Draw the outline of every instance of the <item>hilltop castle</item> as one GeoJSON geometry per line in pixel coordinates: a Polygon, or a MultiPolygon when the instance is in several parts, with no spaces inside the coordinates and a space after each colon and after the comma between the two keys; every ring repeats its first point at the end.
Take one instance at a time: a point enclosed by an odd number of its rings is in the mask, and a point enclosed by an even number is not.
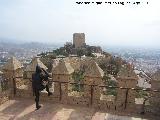
{"type": "Polygon", "coordinates": [[[73,36],[73,42],[72,43],[70,42],[66,42],[66,45],[65,43],[64,47],[69,54],[77,54],[78,51],[81,50],[85,51],[84,54],[87,52],[96,53],[102,53],[102,50],[100,46],[91,46],[86,44],[85,34],[83,33],[74,33],[73,36]]]}

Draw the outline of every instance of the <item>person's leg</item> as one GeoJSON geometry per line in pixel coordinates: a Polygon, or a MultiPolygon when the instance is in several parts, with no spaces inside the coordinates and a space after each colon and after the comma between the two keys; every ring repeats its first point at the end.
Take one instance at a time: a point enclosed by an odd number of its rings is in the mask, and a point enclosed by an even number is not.
{"type": "Polygon", "coordinates": [[[46,90],[49,94],[50,90],[49,92],[49,87],[50,86],[46,85],[46,90]]]}
{"type": "Polygon", "coordinates": [[[37,111],[41,106],[39,104],[39,99],[40,93],[39,95],[39,90],[35,90],[35,97],[36,95],[35,99],[37,111]]]}
{"type": "Polygon", "coordinates": [[[52,95],[52,94],[49,90],[49,85],[47,83],[46,88],[47,93],[48,91],[48,96],[52,95]]]}

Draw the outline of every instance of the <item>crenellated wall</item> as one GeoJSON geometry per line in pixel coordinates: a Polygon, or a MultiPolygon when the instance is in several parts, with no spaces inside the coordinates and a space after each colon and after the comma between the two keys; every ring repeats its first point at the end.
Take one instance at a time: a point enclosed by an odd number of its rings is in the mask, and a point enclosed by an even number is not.
{"type": "MultiPolygon", "coordinates": [[[[74,92],[71,96],[69,93],[72,89],[71,88],[71,84],[75,84],[72,78],[72,74],[73,72],[72,67],[67,64],[63,62],[63,63],[67,68],[69,66],[69,69],[64,68],[65,71],[61,74],[61,72],[57,72],[53,71],[52,73],[52,77],[50,80],[50,89],[53,89],[53,94],[49,98],[46,91],[45,90],[41,92],[40,101],[44,101],[52,103],[58,102],[59,103],[66,104],[83,106],[96,108],[97,109],[111,111],[118,111],[122,112],[123,111],[131,113],[135,112],[140,111],[141,107],[141,104],[137,105],[135,102],[136,94],[135,96],[136,90],[131,88],[136,88],[137,80],[136,82],[137,77],[118,77],[117,79],[118,83],[118,87],[116,88],[117,92],[117,96],[107,96],[105,97],[110,97],[110,99],[100,99],[102,95],[103,87],[102,77],[101,74],[95,76],[95,74],[88,72],[91,74],[85,74],[84,79],[82,83],[84,85],[84,89],[83,91],[78,93],[74,92]],[[94,76],[91,75],[93,74],[94,76]]],[[[0,94],[0,103],[2,103],[8,99],[12,99],[14,97],[22,97],[31,99],[35,100],[33,95],[31,77],[33,72],[25,71],[26,76],[22,76],[24,71],[22,69],[18,69],[14,71],[7,71],[7,70],[3,72],[5,78],[8,78],[9,84],[8,83],[9,88],[8,91],[4,92],[0,94]]],[[[157,93],[153,92],[153,98],[151,101],[155,102],[155,100],[159,100],[159,95],[157,98],[157,93]]],[[[153,105],[151,108],[147,107],[146,108],[152,111],[152,107],[157,107],[153,105]]],[[[97,66],[97,64],[94,65],[97,66]]],[[[61,69],[56,69],[59,70],[61,69]]]]}
{"type": "MultiPolygon", "coordinates": [[[[51,80],[51,84],[54,80],[54,85],[53,83],[51,87],[55,88],[54,89],[53,95],[49,97],[47,96],[47,92],[43,91],[41,92],[40,101],[44,101],[48,102],[53,103],[57,102],[65,104],[76,105],[82,106],[91,107],[102,110],[119,111],[136,112],[137,110],[135,109],[141,109],[141,107],[136,107],[135,100],[135,90],[129,89],[127,94],[127,89],[116,88],[118,93],[115,100],[110,100],[112,101],[106,100],[102,100],[100,99],[101,93],[101,87],[99,87],[102,83],[97,81],[102,81],[102,78],[98,77],[94,77],[94,78],[86,76],[85,75],[84,82],[84,88],[83,95],[79,96],[73,96],[75,95],[70,96],[68,95],[69,87],[69,82],[73,82],[71,80],[71,75],[54,75],[53,73],[53,76],[51,80]]],[[[31,83],[31,78],[22,78],[24,77],[16,79],[15,77],[16,87],[16,92],[15,96],[13,92],[9,92],[13,89],[9,89],[9,91],[4,93],[0,94],[0,103],[2,103],[6,101],[6,100],[10,98],[10,95],[16,97],[20,97],[29,98],[34,100],[31,83]]],[[[123,78],[122,83],[120,79],[119,82],[119,87],[126,87],[125,83],[123,78]]],[[[127,86],[128,88],[132,88],[135,87],[135,82],[131,83],[133,84],[127,86]]],[[[13,76],[9,76],[11,81],[13,80],[13,76]]],[[[9,86],[12,86],[14,84],[9,84],[9,86]]],[[[129,79],[125,80],[129,82],[129,79]]],[[[14,88],[15,87],[10,87],[12,88],[14,88]]]]}

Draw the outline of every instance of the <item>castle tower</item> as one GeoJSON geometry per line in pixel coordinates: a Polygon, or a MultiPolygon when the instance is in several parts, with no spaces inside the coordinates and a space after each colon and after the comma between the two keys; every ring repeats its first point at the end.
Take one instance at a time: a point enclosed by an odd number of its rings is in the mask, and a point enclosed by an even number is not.
{"type": "Polygon", "coordinates": [[[74,33],[73,36],[73,44],[75,48],[80,48],[84,46],[85,46],[85,34],[83,33],[74,33]]]}
{"type": "Polygon", "coordinates": [[[23,73],[22,67],[23,67],[21,63],[20,64],[20,60],[19,62],[15,57],[11,57],[11,59],[9,59],[7,63],[3,66],[3,74],[6,79],[9,79],[8,83],[10,90],[11,97],[13,97],[14,94],[16,94],[16,79],[18,79],[14,77],[22,77],[23,73]]]}
{"type": "Polygon", "coordinates": [[[93,93],[92,99],[93,100],[92,102],[94,103],[92,103],[94,107],[97,107],[99,103],[100,99],[100,90],[99,86],[94,86],[93,89],[90,88],[90,86],[88,86],[89,85],[100,85],[102,82],[102,77],[104,76],[104,72],[103,71],[94,60],[88,60],[90,61],[86,61],[85,64],[86,64],[85,67],[86,67],[85,72],[84,84],[88,84],[87,85],[87,86],[83,87],[85,88],[84,92],[85,90],[85,97],[92,97],[88,95],[91,95],[91,89],[93,93]]]}
{"type": "MultiPolygon", "coordinates": [[[[136,88],[138,78],[132,67],[128,65],[125,65],[124,67],[123,65],[119,72],[117,76],[118,84],[119,88],[120,87],[127,88],[136,88]]],[[[124,109],[129,108],[133,110],[135,105],[135,97],[136,91],[131,89],[127,90],[128,89],[119,89],[121,88],[118,89],[117,100],[117,108],[124,109]]]]}
{"type": "MultiPolygon", "coordinates": [[[[70,63],[63,61],[65,60],[60,60],[57,66],[52,70],[53,80],[54,81],[65,82],[69,82],[72,78],[71,74],[75,71],[74,70],[71,66],[70,63]]],[[[68,83],[61,83],[55,82],[54,85],[54,95],[57,96],[58,99],[59,97],[62,103],[66,103],[67,102],[68,90],[68,83]],[[60,90],[61,88],[61,92],[60,90]]]]}

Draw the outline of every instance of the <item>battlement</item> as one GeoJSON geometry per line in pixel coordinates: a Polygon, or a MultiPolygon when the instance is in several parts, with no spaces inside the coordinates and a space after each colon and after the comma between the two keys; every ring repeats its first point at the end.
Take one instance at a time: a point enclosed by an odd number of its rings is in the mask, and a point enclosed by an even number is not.
{"type": "MultiPolygon", "coordinates": [[[[124,111],[129,113],[133,112],[140,113],[143,109],[145,105],[145,112],[151,112],[157,113],[157,108],[156,110],[149,104],[144,104],[144,98],[140,99],[136,95],[137,91],[141,91],[148,92],[147,94],[153,94],[151,101],[153,100],[155,95],[156,97],[160,95],[160,91],[155,91],[154,88],[144,90],[136,87],[137,81],[137,77],[130,68],[129,74],[127,71],[129,69],[126,67],[122,68],[118,74],[119,75],[116,81],[117,82],[111,81],[108,82],[108,84],[104,84],[104,73],[102,69],[98,65],[95,61],[91,60],[77,61],[79,67],[75,67],[75,63],[64,60],[60,60],[54,67],[52,71],[52,75],[50,78],[49,86],[53,93],[52,97],[48,97],[46,92],[42,91],[40,99],[47,102],[54,103],[59,103],[89,107],[92,107],[100,110],[119,111],[124,111]],[[128,75],[124,77],[124,75],[122,71],[126,71],[128,75]],[[113,83],[112,84],[109,83],[109,82],[113,83]]],[[[2,79],[7,79],[8,83],[8,90],[7,88],[8,94],[8,99],[17,97],[30,98],[34,99],[32,90],[31,81],[31,75],[34,71],[35,64],[39,64],[42,68],[48,69],[38,58],[34,58],[30,65],[26,67],[26,69],[22,68],[19,61],[15,60],[16,59],[11,59],[11,61],[17,61],[17,63],[8,61],[15,64],[10,64],[9,69],[4,69],[4,72],[2,74],[2,79]],[[14,67],[18,65],[20,67],[14,67]],[[31,70],[28,68],[32,68],[31,70]]],[[[150,99],[148,99],[147,103],[149,103],[150,99]]]]}

